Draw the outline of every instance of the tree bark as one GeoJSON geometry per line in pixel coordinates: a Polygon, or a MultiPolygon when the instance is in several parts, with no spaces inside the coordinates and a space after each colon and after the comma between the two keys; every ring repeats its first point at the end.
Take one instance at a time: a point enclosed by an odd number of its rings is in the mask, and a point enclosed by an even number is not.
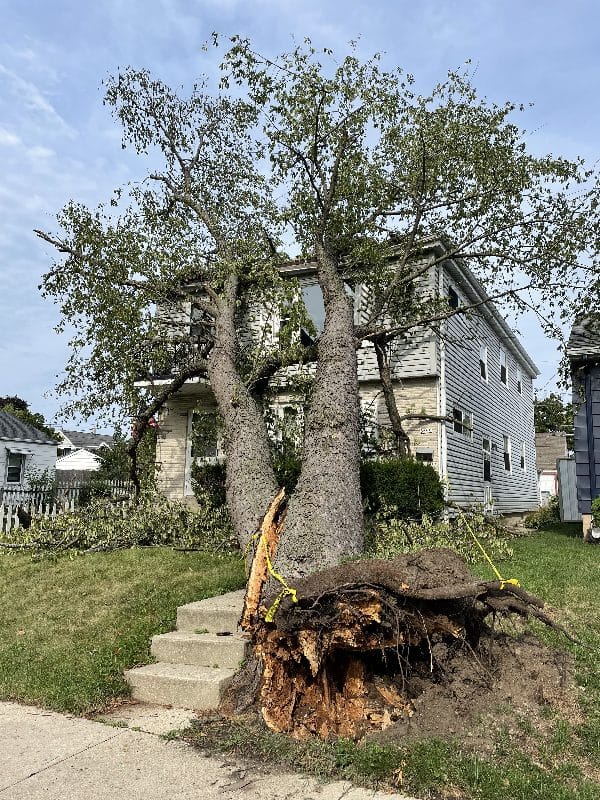
{"type": "Polygon", "coordinates": [[[260,403],[251,393],[241,377],[237,367],[238,344],[235,320],[235,310],[238,286],[237,276],[233,275],[227,279],[227,283],[215,321],[215,339],[213,348],[208,359],[208,372],[210,383],[225,427],[226,483],[227,503],[240,546],[244,548],[250,538],[258,528],[267,509],[278,491],[278,487],[273,468],[266,424],[260,403]]]}
{"type": "Polygon", "coordinates": [[[396,452],[399,458],[405,458],[410,456],[410,440],[402,424],[402,419],[399,413],[393,387],[389,362],[385,348],[385,344],[376,338],[373,342],[376,354],[383,394],[391,426],[392,432],[395,438],[396,452]]]}
{"type": "Polygon", "coordinates": [[[296,489],[290,500],[286,524],[281,540],[277,557],[278,568],[287,579],[307,574],[361,552],[363,543],[363,513],[360,486],[359,436],[360,424],[357,365],[352,304],[346,295],[336,261],[323,246],[317,246],[318,277],[323,293],[325,312],[324,330],[319,338],[317,368],[306,414],[301,473],[296,489]]]}

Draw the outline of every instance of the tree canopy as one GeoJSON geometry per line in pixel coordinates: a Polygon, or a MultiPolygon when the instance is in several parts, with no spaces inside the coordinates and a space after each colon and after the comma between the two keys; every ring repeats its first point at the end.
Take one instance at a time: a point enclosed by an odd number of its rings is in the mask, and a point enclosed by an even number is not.
{"type": "Polygon", "coordinates": [[[537,433],[554,432],[564,432],[573,435],[574,408],[572,403],[564,403],[559,395],[555,393],[550,393],[546,398],[534,400],[534,413],[535,429],[537,433]]]}
{"type": "Polygon", "coordinates": [[[384,378],[392,344],[423,329],[442,335],[444,321],[453,314],[477,314],[477,305],[454,309],[434,291],[417,291],[430,268],[451,258],[465,260],[491,297],[517,311],[536,309],[547,333],[556,335],[559,322],[588,308],[599,293],[597,186],[595,174],[580,160],[531,154],[526,133],[515,121],[520,109],[511,102],[499,104],[478,96],[467,70],[452,73],[426,93],[417,93],[414,79],[400,69],[384,70],[380,56],[361,61],[354,44],[342,59],[307,42],[272,59],[256,52],[249,41],[234,36],[223,56],[219,86],[205,78],[183,97],[144,70],[128,68],[107,81],[105,100],[122,126],[124,147],[133,147],[149,166],[146,181],[116,190],[114,197],[93,211],[73,201],[59,213],[59,234],[39,232],[61,255],[43,279],[43,293],[60,304],[64,322],[75,327],[66,374],[58,390],[70,396],[70,409],[87,412],[116,403],[137,419],[139,432],[167,399],[192,377],[207,376],[224,422],[228,471],[228,502],[242,541],[277,491],[262,409],[270,378],[286,365],[316,361],[307,402],[301,476],[287,516],[285,542],[297,552],[313,548],[311,562],[329,563],[360,549],[362,522],[358,467],[360,430],[356,349],[374,345],[384,378]],[[273,334],[274,321],[293,309],[298,287],[281,275],[291,256],[311,263],[324,299],[325,325],[314,343],[290,340],[285,348],[273,334]],[[359,284],[365,287],[366,311],[356,323],[346,287],[359,284]],[[431,242],[443,242],[443,255],[423,258],[431,242]]]}

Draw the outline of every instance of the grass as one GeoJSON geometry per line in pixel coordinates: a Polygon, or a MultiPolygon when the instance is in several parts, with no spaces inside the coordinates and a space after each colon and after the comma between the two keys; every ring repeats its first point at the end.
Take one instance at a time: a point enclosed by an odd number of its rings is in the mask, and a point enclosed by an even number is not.
{"type": "MultiPolygon", "coordinates": [[[[518,578],[525,589],[540,596],[555,609],[560,620],[585,646],[567,644],[563,637],[536,624],[535,631],[553,647],[569,649],[575,657],[585,722],[577,723],[548,706],[548,728],[540,732],[527,718],[516,719],[510,730],[500,728],[492,737],[492,752],[479,754],[468,751],[456,742],[431,739],[385,746],[369,742],[356,743],[345,740],[300,742],[266,731],[255,722],[229,722],[217,719],[208,720],[185,734],[187,739],[205,750],[219,750],[333,779],[344,779],[370,787],[382,786],[429,798],[472,798],[478,800],[600,800],[600,653],[600,549],[583,543],[572,527],[559,525],[555,529],[514,540],[512,559],[497,565],[505,576],[518,578]]],[[[481,564],[476,570],[489,579],[489,567],[481,564]]]]}
{"type": "MultiPolygon", "coordinates": [[[[487,800],[600,800],[600,658],[600,548],[586,545],[565,525],[515,540],[512,560],[497,565],[506,577],[517,577],[526,589],[544,598],[563,622],[585,646],[566,645],[563,638],[537,625],[534,630],[552,646],[570,649],[576,660],[585,721],[576,722],[547,707],[548,729],[540,732],[526,717],[515,721],[514,728],[496,731],[492,752],[476,754],[451,741],[434,740],[388,745],[343,740],[298,742],[266,731],[255,722],[229,722],[215,718],[186,733],[186,738],[206,750],[222,750],[331,779],[346,779],[360,785],[389,787],[428,798],[469,798],[487,800]]],[[[26,555],[0,555],[0,697],[81,714],[102,709],[114,699],[128,695],[121,673],[125,668],[148,661],[148,637],[174,627],[175,607],[191,600],[238,588],[244,580],[240,558],[200,553],[176,553],[166,547],[33,561],[26,555]]],[[[487,565],[477,567],[482,576],[490,577],[487,565]]]]}
{"type": "Polygon", "coordinates": [[[80,557],[33,560],[27,555],[0,555],[0,699],[40,705],[53,710],[84,714],[103,709],[114,700],[129,695],[122,674],[125,668],[149,662],[149,639],[151,635],[173,629],[177,605],[239,588],[243,585],[243,566],[239,557],[201,553],[180,553],[167,548],[137,548],[80,557]]]}

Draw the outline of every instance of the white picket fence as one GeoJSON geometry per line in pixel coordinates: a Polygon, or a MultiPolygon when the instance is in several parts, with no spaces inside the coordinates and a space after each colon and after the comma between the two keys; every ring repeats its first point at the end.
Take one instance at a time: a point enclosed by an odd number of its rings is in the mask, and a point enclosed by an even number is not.
{"type": "MultiPolygon", "coordinates": [[[[36,517],[43,516],[47,518],[54,518],[61,514],[74,511],[78,507],[81,492],[85,484],[58,487],[48,492],[8,488],[0,488],[0,532],[5,534],[22,526],[24,521],[36,517]]],[[[127,481],[112,481],[106,484],[110,491],[111,502],[124,507],[128,507],[132,501],[133,490],[127,481]]]]}

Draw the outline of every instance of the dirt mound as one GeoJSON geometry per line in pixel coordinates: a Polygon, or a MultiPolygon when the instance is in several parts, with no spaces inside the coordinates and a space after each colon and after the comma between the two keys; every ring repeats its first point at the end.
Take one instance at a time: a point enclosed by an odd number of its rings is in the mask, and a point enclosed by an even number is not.
{"type": "Polygon", "coordinates": [[[231,713],[254,702],[269,728],[301,738],[313,735],[360,737],[394,729],[397,735],[442,735],[489,710],[491,701],[528,703],[543,702],[544,685],[560,687],[566,670],[530,638],[518,643],[506,635],[493,633],[497,616],[534,616],[552,627],[558,627],[543,610],[543,602],[512,583],[479,581],[457,554],[444,548],[406,555],[390,561],[374,560],[344,564],[297,581],[297,602],[287,595],[270,622],[264,616],[274,597],[247,619],[256,658],[231,688],[222,708],[231,713]]]}

